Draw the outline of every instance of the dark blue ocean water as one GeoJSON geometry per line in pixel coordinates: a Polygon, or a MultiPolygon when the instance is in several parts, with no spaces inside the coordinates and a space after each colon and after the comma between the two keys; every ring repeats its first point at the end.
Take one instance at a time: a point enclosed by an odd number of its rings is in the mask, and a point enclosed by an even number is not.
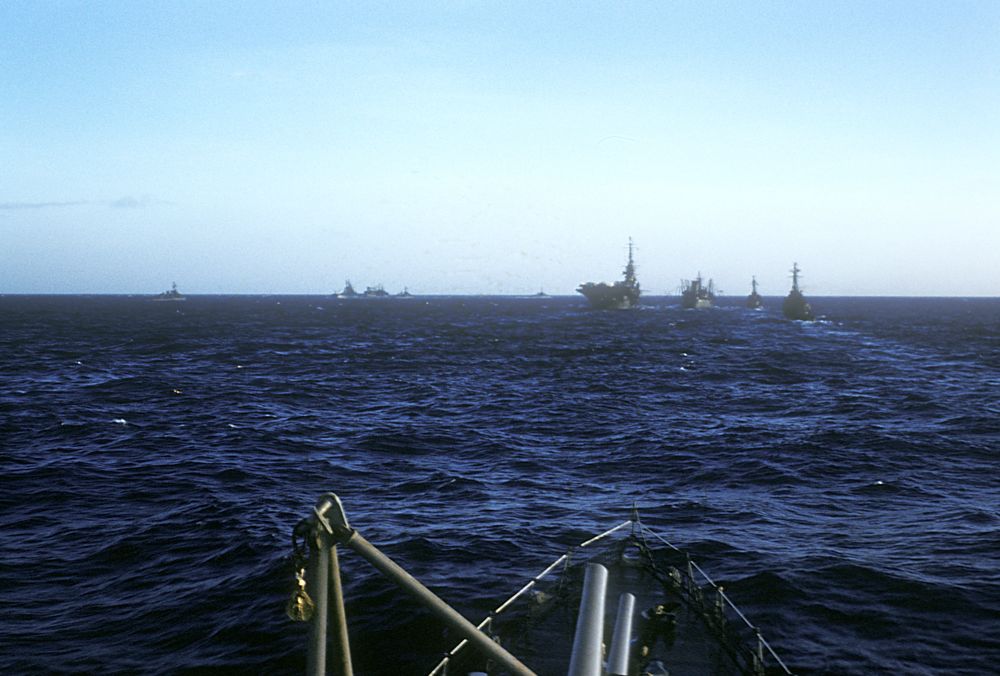
{"type": "MultiPolygon", "coordinates": [[[[122,297],[0,297],[0,438],[4,489],[0,494],[0,669],[5,673],[176,673],[180,672],[295,673],[304,667],[305,632],[282,612],[291,585],[290,530],[324,490],[339,493],[354,526],[475,621],[572,544],[623,520],[635,499],[646,523],[689,551],[727,590],[796,672],[809,674],[991,674],[1000,660],[1000,299],[811,299],[823,322],[782,321],[774,298],[764,313],[730,307],[684,312],[662,298],[635,312],[591,312],[581,299],[446,298],[344,302],[322,297],[193,297],[181,304],[122,297]]],[[[425,673],[453,640],[348,552],[342,556],[358,673],[425,673]]]]}

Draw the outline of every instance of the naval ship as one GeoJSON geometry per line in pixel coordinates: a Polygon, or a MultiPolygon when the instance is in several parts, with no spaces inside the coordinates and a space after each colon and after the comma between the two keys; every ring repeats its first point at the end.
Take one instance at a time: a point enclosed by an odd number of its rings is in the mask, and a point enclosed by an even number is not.
{"type": "Polygon", "coordinates": [[[793,285],[791,291],[785,299],[782,308],[784,316],[789,319],[796,320],[810,321],[814,319],[814,315],[811,307],[804,297],[798,285],[798,277],[801,270],[797,267],[797,263],[793,263],[792,275],[793,285]]]}
{"type": "Polygon", "coordinates": [[[345,281],[344,290],[334,296],[340,298],[355,298],[359,296],[349,279],[345,281]]]}
{"type": "Polygon", "coordinates": [[[185,301],[186,297],[178,291],[176,283],[175,281],[172,285],[171,289],[164,291],[150,299],[154,301],[185,301]]]}
{"type": "Polygon", "coordinates": [[[624,271],[624,279],[610,284],[603,282],[598,283],[590,282],[584,283],[579,286],[577,291],[585,296],[595,309],[627,309],[639,306],[640,288],[636,278],[633,256],[633,242],[629,237],[628,250],[628,261],[624,271]]]}
{"type": "Polygon", "coordinates": [[[694,280],[682,280],[681,306],[685,309],[699,309],[712,307],[715,297],[714,282],[710,279],[707,284],[704,284],[700,272],[694,280]]]}
{"type": "Polygon", "coordinates": [[[750,309],[759,309],[763,307],[763,300],[757,290],[757,283],[754,275],[752,278],[752,293],[747,298],[746,303],[746,307],[750,309]]]}

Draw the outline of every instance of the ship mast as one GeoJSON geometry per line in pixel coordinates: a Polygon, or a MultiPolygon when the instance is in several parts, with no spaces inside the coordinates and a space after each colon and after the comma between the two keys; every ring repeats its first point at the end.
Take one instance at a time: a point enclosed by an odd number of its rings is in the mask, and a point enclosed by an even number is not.
{"type": "Polygon", "coordinates": [[[755,295],[757,294],[757,284],[755,276],[752,276],[752,294],[755,295]]]}
{"type": "Polygon", "coordinates": [[[793,283],[792,292],[799,292],[798,277],[800,270],[798,267],[797,262],[793,264],[792,275],[793,283]]]}
{"type": "Polygon", "coordinates": [[[633,241],[630,236],[628,244],[628,262],[624,272],[625,281],[627,284],[634,285],[636,281],[634,260],[633,259],[633,241]]]}

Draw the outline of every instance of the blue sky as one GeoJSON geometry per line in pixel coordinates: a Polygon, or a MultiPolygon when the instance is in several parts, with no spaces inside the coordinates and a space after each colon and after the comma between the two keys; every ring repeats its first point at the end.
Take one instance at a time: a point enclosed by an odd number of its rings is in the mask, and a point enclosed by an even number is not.
{"type": "Polygon", "coordinates": [[[756,274],[765,295],[784,294],[793,260],[805,270],[805,290],[816,295],[1000,295],[1000,2],[984,2],[234,3],[230,2],[3,2],[0,14],[0,293],[156,293],[175,281],[189,293],[329,293],[351,281],[430,293],[571,293],[579,282],[619,277],[629,235],[636,239],[640,281],[647,293],[675,292],[681,278],[702,272],[728,293],[743,294],[756,274]]]}

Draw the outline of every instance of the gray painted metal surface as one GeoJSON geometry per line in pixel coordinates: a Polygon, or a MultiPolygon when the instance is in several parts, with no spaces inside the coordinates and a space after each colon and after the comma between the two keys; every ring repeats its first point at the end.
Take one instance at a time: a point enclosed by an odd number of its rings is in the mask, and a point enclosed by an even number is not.
{"type": "Polygon", "coordinates": [[[626,592],[620,595],[614,631],[608,659],[607,672],[610,676],[627,676],[629,668],[632,629],[635,603],[635,595],[626,592]]]}
{"type": "Polygon", "coordinates": [[[569,676],[602,676],[602,657],[605,599],[608,576],[608,571],[603,565],[595,563],[587,563],[569,670],[569,676]]]}

